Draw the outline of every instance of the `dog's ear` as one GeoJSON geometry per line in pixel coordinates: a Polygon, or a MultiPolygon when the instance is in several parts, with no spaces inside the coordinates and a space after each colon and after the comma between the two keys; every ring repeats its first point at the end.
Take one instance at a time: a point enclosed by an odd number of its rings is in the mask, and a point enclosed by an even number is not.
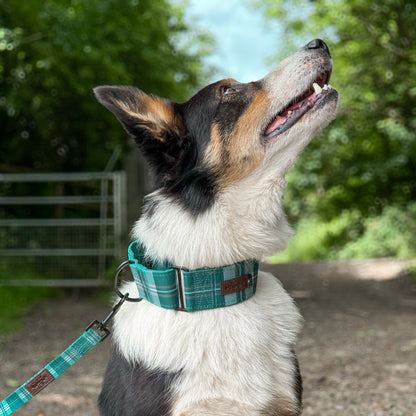
{"type": "Polygon", "coordinates": [[[163,142],[170,136],[181,136],[184,132],[184,128],[182,119],[175,111],[173,102],[167,99],[147,94],[137,88],[128,86],[100,86],[93,89],[95,94],[99,102],[114,114],[128,133],[140,144],[148,138],[152,138],[157,140],[163,142]]]}
{"type": "Polygon", "coordinates": [[[119,120],[125,129],[136,141],[148,162],[154,177],[155,185],[168,187],[177,182],[189,170],[195,165],[196,157],[196,147],[192,146],[181,114],[177,111],[178,105],[170,100],[147,94],[134,87],[116,86],[100,86],[93,90],[99,102],[112,112],[119,120]]]}

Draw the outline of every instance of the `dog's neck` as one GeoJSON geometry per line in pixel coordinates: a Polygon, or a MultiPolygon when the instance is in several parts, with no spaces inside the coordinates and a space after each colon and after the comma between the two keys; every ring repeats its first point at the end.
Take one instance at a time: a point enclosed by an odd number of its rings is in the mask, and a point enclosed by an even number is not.
{"type": "Polygon", "coordinates": [[[132,237],[141,241],[147,249],[147,254],[152,258],[166,260],[178,266],[190,269],[202,267],[217,267],[249,259],[261,259],[284,249],[293,234],[292,230],[286,219],[282,206],[283,193],[286,183],[282,175],[278,180],[272,172],[265,172],[262,168],[262,172],[252,175],[239,183],[229,187],[218,194],[212,207],[203,213],[196,216],[185,210],[180,203],[158,191],[150,195],[148,199],[152,209],[146,210],[133,229],[132,237]]]}

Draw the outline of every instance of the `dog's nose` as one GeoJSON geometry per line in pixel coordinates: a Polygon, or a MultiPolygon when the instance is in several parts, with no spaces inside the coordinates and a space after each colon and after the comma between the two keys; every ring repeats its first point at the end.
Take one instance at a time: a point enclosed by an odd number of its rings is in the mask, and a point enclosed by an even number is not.
{"type": "Polygon", "coordinates": [[[323,40],[319,39],[314,39],[306,45],[306,48],[309,49],[322,49],[328,53],[329,56],[330,54],[329,49],[325,42],[323,40]]]}

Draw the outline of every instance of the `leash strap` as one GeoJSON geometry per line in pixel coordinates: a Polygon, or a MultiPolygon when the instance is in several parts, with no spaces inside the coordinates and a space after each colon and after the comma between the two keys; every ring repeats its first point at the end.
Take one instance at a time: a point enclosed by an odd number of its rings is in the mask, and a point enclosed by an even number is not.
{"type": "Polygon", "coordinates": [[[108,334],[102,335],[92,328],[87,330],[73,343],[63,352],[28,381],[16,390],[0,403],[0,416],[4,416],[9,415],[28,401],[59,376],[98,343],[105,338],[108,334]]]}
{"type": "Polygon", "coordinates": [[[0,416],[8,416],[27,402],[57,378],[97,344],[105,339],[111,333],[107,327],[107,323],[113,316],[128,297],[128,292],[121,299],[113,308],[109,315],[101,322],[95,320],[87,327],[84,333],[63,352],[25,383],[16,390],[0,403],[0,416]]]}

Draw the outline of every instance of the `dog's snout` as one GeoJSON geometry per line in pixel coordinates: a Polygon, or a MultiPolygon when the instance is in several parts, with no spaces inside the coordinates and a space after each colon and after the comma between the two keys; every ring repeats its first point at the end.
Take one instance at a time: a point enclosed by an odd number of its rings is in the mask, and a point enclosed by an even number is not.
{"type": "Polygon", "coordinates": [[[330,55],[329,49],[325,42],[323,40],[319,39],[314,39],[306,45],[306,49],[322,49],[330,55]]]}

